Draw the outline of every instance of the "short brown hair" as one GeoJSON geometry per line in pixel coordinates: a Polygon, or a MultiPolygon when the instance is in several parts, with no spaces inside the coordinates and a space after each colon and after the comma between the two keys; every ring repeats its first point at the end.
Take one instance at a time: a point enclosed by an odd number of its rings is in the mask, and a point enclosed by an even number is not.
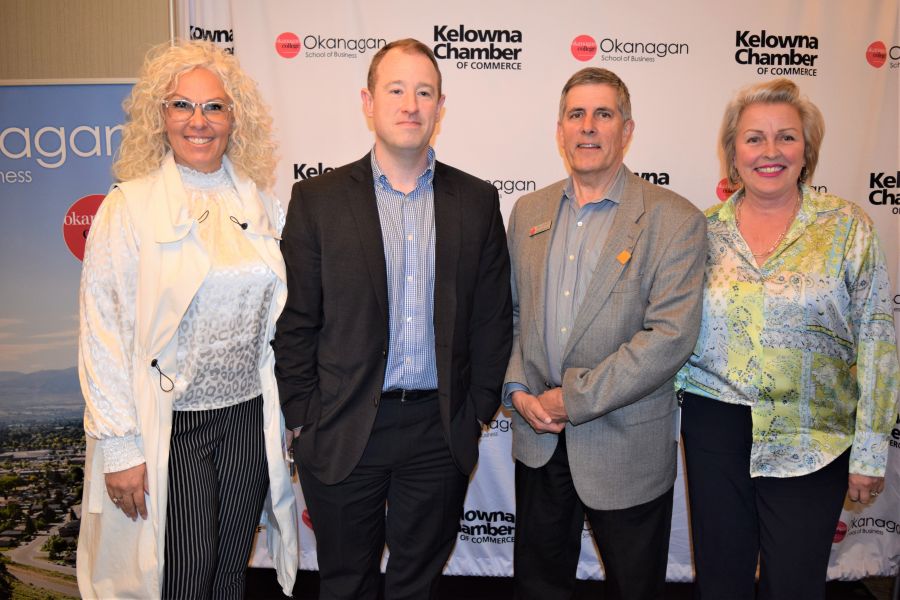
{"type": "Polygon", "coordinates": [[[606,69],[593,67],[588,67],[580,70],[571,76],[562,89],[559,106],[559,121],[563,120],[567,94],[572,88],[581,85],[608,85],[615,88],[617,107],[625,122],[631,119],[631,109],[630,96],[627,86],[615,73],[606,69]]]}
{"type": "Polygon", "coordinates": [[[406,38],[397,40],[391,42],[379,49],[372,59],[369,68],[367,78],[367,87],[370,92],[374,90],[377,68],[384,57],[390,50],[397,49],[409,54],[421,54],[428,58],[434,67],[437,74],[438,86],[437,92],[439,97],[442,92],[442,75],[436,58],[432,50],[425,44],[413,38],[406,38]]]}

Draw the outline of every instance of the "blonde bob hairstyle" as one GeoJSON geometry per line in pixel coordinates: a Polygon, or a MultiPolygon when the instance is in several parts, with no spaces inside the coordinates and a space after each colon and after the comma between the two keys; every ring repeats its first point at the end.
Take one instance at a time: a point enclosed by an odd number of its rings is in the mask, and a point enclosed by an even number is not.
{"type": "Polygon", "coordinates": [[[123,104],[127,119],[122,135],[122,139],[113,168],[113,175],[120,181],[140,178],[158,169],[170,147],[166,134],[162,102],[174,91],[182,74],[201,66],[217,75],[234,106],[233,113],[234,122],[225,153],[239,174],[255,182],[263,190],[270,189],[275,180],[276,148],[272,133],[272,119],[254,81],[242,71],[236,58],[210,42],[195,41],[161,45],[150,50],[142,67],[139,79],[123,104]]]}
{"type": "Polygon", "coordinates": [[[788,104],[798,111],[802,124],[804,143],[804,159],[805,165],[800,174],[799,183],[811,181],[817,165],[821,144],[825,133],[824,119],[819,109],[806,97],[801,95],[798,87],[791,79],[779,78],[746,87],[740,90],[726,108],[720,132],[720,147],[730,184],[736,187],[742,184],[735,165],[736,143],[738,122],[744,110],[752,104],[788,104]]]}

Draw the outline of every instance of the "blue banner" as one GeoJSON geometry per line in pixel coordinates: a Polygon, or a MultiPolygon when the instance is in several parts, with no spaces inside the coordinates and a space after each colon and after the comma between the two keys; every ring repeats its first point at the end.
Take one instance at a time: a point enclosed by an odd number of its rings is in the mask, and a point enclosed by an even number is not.
{"type": "Polygon", "coordinates": [[[0,423],[33,418],[42,420],[80,415],[83,407],[76,377],[77,298],[84,240],[96,207],[112,182],[110,166],[121,139],[122,101],[130,90],[131,84],[81,84],[73,85],[31,85],[0,87],[0,214],[2,225],[0,237],[0,308],[0,423]]]}

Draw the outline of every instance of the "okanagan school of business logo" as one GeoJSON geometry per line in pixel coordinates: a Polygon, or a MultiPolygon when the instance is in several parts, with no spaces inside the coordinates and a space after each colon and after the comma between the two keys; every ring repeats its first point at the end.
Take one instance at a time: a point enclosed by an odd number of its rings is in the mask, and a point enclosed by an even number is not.
{"type": "Polygon", "coordinates": [[[729,182],[727,178],[722,178],[718,183],[716,187],[716,194],[720,201],[723,202],[727,200],[739,189],[739,186],[732,186],[729,182]]]}
{"type": "Polygon", "coordinates": [[[522,56],[524,49],[522,32],[517,29],[481,29],[461,24],[454,26],[443,24],[433,26],[433,52],[438,60],[453,62],[458,70],[522,70],[522,56]]]}
{"type": "Polygon", "coordinates": [[[650,63],[676,56],[689,54],[690,50],[689,45],[684,42],[666,40],[644,39],[635,40],[616,37],[603,37],[598,41],[589,34],[580,34],[573,39],[570,45],[570,51],[573,57],[582,62],[589,61],[599,53],[599,61],[604,62],[631,62],[650,63]]]}
{"type": "Polygon", "coordinates": [[[497,437],[503,434],[508,434],[511,429],[511,419],[504,417],[502,413],[499,413],[497,418],[483,424],[482,427],[482,438],[488,438],[497,437]]]}
{"type": "Polygon", "coordinates": [[[512,195],[519,196],[536,190],[536,181],[529,179],[485,179],[486,182],[494,186],[501,198],[512,195]]]}
{"type": "Polygon", "coordinates": [[[748,30],[737,30],[735,38],[735,60],[738,64],[756,67],[758,75],[792,76],[817,76],[819,65],[817,65],[819,44],[818,37],[804,34],[775,34],[764,29],[757,33],[752,33],[748,30]]]}
{"type": "Polygon", "coordinates": [[[895,44],[889,47],[881,40],[875,40],[866,48],[865,57],[867,62],[873,67],[877,69],[881,68],[888,63],[889,69],[894,70],[900,69],[900,45],[895,44]]]}
{"type": "Polygon", "coordinates": [[[77,200],[67,209],[62,226],[62,232],[64,240],[69,250],[79,261],[83,261],[87,237],[95,215],[105,196],[101,194],[91,194],[77,200]]]}
{"type": "Polygon", "coordinates": [[[290,59],[299,55],[303,50],[303,57],[311,59],[359,59],[388,44],[385,38],[369,37],[351,38],[335,36],[326,36],[319,34],[307,34],[301,39],[295,32],[284,32],[275,37],[275,52],[282,57],[290,59]]]}
{"type": "Polygon", "coordinates": [[[833,543],[841,543],[846,536],[848,528],[846,524],[842,521],[838,521],[835,532],[833,538],[833,543]]]}
{"type": "Polygon", "coordinates": [[[70,155],[85,159],[109,157],[113,156],[121,139],[122,125],[85,125],[67,128],[60,126],[47,126],[36,128],[11,126],[0,130],[0,156],[6,159],[23,162],[14,165],[15,169],[0,171],[0,183],[30,183],[38,173],[33,173],[31,169],[57,169],[65,164],[70,155]]]}
{"type": "Polygon", "coordinates": [[[572,41],[570,49],[573,57],[580,61],[585,62],[590,60],[597,54],[597,44],[595,39],[589,35],[579,35],[572,41]]]}

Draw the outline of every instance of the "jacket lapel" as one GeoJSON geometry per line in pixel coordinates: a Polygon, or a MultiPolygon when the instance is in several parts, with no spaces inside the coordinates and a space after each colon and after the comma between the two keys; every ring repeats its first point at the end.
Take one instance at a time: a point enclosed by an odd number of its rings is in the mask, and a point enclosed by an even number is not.
{"type": "Polygon", "coordinates": [[[556,221],[563,192],[567,181],[563,181],[549,189],[541,200],[539,208],[531,222],[523,224],[526,228],[527,259],[530,265],[532,280],[539,284],[529,286],[533,295],[531,305],[537,308],[534,316],[540,349],[543,354],[546,350],[545,325],[547,276],[550,244],[557,225],[556,221]],[[550,223],[550,229],[543,232],[537,232],[545,223],[550,223]],[[534,235],[530,232],[536,227],[534,235]]]}
{"type": "Polygon", "coordinates": [[[462,217],[456,188],[448,178],[446,170],[443,164],[436,162],[433,183],[434,194],[435,250],[434,317],[435,333],[437,340],[448,340],[453,330],[453,321],[452,316],[456,314],[457,288],[457,265],[459,261],[462,217]]]}
{"type": "Polygon", "coordinates": [[[588,329],[607,300],[611,292],[631,258],[642,229],[638,222],[644,211],[643,194],[636,176],[626,169],[626,181],[621,201],[617,210],[602,252],[597,263],[583,301],[575,318],[572,333],[563,354],[564,359],[588,329]]]}
{"type": "Polygon", "coordinates": [[[370,153],[351,167],[350,178],[347,182],[346,197],[357,228],[358,239],[362,247],[366,265],[384,322],[388,324],[389,316],[386,269],[384,249],[372,171],[370,153]]]}
{"type": "Polygon", "coordinates": [[[264,195],[259,192],[255,183],[250,180],[239,177],[234,171],[233,166],[228,158],[224,156],[223,161],[226,170],[235,186],[240,203],[239,214],[234,215],[239,222],[248,224],[245,233],[247,239],[257,252],[260,257],[282,282],[286,282],[286,273],[283,259],[277,242],[281,240],[275,224],[277,209],[274,205],[277,199],[264,195]]]}
{"type": "Polygon", "coordinates": [[[156,283],[159,287],[152,296],[156,301],[151,304],[143,304],[141,312],[150,315],[145,322],[149,324],[145,346],[152,355],[159,354],[173,337],[181,320],[210,268],[210,259],[196,233],[197,221],[191,218],[187,209],[186,194],[171,152],[164,160],[161,169],[161,177],[154,182],[147,198],[156,248],[148,248],[159,260],[156,283]]]}

